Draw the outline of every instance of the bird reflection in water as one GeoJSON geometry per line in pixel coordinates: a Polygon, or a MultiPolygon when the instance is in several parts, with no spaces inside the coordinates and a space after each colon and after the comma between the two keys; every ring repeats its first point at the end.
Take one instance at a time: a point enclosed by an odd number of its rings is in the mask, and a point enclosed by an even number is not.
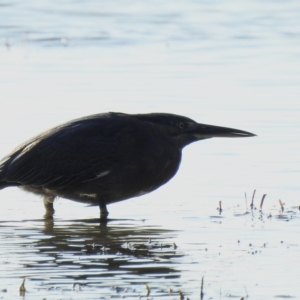
{"type": "Polygon", "coordinates": [[[132,284],[136,288],[135,297],[139,290],[143,291],[146,283],[155,291],[164,290],[167,295],[167,287],[177,284],[181,274],[176,268],[177,261],[185,256],[180,249],[174,249],[173,244],[176,240],[177,232],[147,225],[140,221],[113,221],[108,224],[100,223],[96,219],[88,220],[62,220],[44,219],[42,220],[24,220],[20,222],[14,222],[13,227],[11,220],[9,226],[2,224],[6,229],[12,232],[4,238],[0,237],[2,247],[10,247],[12,253],[21,253],[14,262],[23,265],[19,273],[14,270],[6,276],[20,278],[26,274],[29,283],[27,289],[32,295],[33,291],[33,285],[40,290],[55,292],[60,289],[71,292],[75,284],[76,291],[80,285],[81,292],[92,292],[99,289],[108,296],[115,293],[117,289],[121,291],[126,289],[133,294],[132,284]],[[165,282],[160,282],[163,277],[165,282]],[[6,237],[11,235],[11,239],[6,237]]]}

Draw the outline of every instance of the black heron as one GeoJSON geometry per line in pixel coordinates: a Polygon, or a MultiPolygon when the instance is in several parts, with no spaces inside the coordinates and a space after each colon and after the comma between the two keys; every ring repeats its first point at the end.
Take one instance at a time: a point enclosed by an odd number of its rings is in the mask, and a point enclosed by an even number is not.
{"type": "Polygon", "coordinates": [[[32,138],[15,149],[0,162],[0,189],[12,186],[16,186],[33,193],[43,196],[46,210],[46,216],[52,216],[54,212],[53,205],[55,197],[60,197],[99,206],[101,219],[105,219],[108,214],[107,205],[151,192],[168,182],[176,173],[180,165],[183,148],[193,142],[214,137],[250,137],[255,135],[248,132],[230,128],[201,124],[182,116],[164,113],[138,114],[110,113],[103,113],[80,118],[50,129],[32,138]]]}

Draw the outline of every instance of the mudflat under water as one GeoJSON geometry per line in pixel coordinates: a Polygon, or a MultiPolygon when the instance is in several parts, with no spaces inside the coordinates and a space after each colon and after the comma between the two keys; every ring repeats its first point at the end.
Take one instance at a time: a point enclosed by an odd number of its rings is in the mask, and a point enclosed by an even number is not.
{"type": "Polygon", "coordinates": [[[183,160],[179,172],[169,183],[153,193],[109,206],[110,220],[106,225],[98,222],[98,209],[59,198],[55,204],[56,213],[53,220],[43,220],[43,206],[40,198],[13,188],[0,191],[0,299],[101,299],[114,298],[201,299],[201,284],[203,289],[203,299],[273,299],[300,298],[298,279],[300,264],[299,222],[300,136],[300,11],[298,2],[250,1],[237,5],[235,1],[188,1],[150,1],[143,3],[132,1],[117,1],[113,3],[68,1],[63,3],[51,1],[24,3],[20,1],[0,3],[0,157],[4,156],[20,143],[43,130],[77,117],[108,111],[119,111],[129,113],[167,112],[185,115],[203,123],[237,128],[255,133],[258,137],[245,139],[211,139],[188,146],[183,152],[183,160]],[[25,277],[25,291],[20,295],[19,289],[25,277]],[[255,188],[254,209],[250,209],[251,199],[255,188]],[[261,209],[260,204],[263,193],[267,195],[261,209]],[[218,210],[220,200],[223,211],[218,210]]]}

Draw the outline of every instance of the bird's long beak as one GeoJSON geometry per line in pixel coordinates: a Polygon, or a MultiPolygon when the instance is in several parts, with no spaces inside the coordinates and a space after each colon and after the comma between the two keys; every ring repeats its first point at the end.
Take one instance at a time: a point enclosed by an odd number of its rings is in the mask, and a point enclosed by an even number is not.
{"type": "Polygon", "coordinates": [[[224,127],[210,125],[204,124],[197,124],[197,125],[190,128],[190,133],[192,133],[196,138],[201,139],[216,137],[227,137],[231,138],[242,137],[249,137],[256,136],[256,135],[249,132],[244,131],[236,129],[224,127]]]}

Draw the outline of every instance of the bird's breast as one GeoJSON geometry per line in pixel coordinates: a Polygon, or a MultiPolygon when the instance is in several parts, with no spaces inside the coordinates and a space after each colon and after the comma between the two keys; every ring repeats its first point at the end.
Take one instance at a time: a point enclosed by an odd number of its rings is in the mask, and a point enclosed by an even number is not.
{"type": "Polygon", "coordinates": [[[141,163],[142,168],[136,173],[130,181],[132,184],[132,191],[134,191],[134,198],[151,192],[155,190],[169,181],[177,172],[180,164],[181,158],[181,153],[176,153],[172,152],[172,154],[164,155],[155,159],[149,160],[143,166],[141,163]]]}

